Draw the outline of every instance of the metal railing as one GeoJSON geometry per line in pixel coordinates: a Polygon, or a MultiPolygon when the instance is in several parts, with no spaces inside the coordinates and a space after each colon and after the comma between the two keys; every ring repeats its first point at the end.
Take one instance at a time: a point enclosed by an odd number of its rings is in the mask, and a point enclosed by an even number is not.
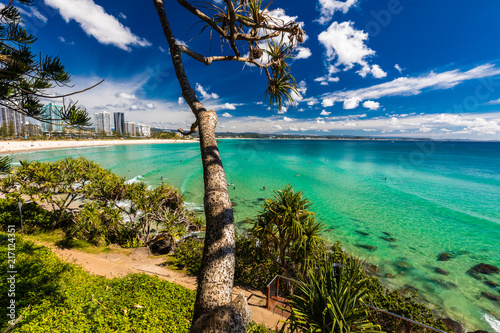
{"type": "MultiPolygon", "coordinates": [[[[276,275],[267,286],[267,290],[266,294],[267,298],[266,306],[268,310],[274,311],[278,302],[279,303],[282,315],[286,315],[286,311],[282,311],[287,307],[287,298],[293,294],[293,283],[305,284],[303,282],[290,278],[285,277],[280,275],[276,275]]],[[[373,310],[392,317],[397,318],[405,322],[404,329],[404,333],[411,333],[412,327],[414,325],[418,326],[431,331],[442,333],[446,333],[446,332],[419,322],[371,305],[364,303],[364,305],[373,310]]]]}

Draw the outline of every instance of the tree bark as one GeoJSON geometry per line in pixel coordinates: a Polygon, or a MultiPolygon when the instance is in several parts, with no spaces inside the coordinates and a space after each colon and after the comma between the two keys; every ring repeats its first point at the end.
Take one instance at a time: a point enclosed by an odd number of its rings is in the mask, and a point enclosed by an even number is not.
{"type": "MultiPolygon", "coordinates": [[[[204,202],[206,222],[206,233],[201,270],[198,280],[198,286],[191,331],[206,331],[215,332],[226,331],[223,326],[230,327],[233,332],[245,332],[245,327],[238,323],[234,324],[239,311],[234,312],[234,307],[230,307],[234,273],[235,249],[235,238],[234,221],[232,207],[228,192],[226,179],[215,136],[215,130],[217,122],[216,113],[212,110],[207,111],[197,98],[194,90],[190,85],[183,66],[180,49],[175,42],[165,11],[163,0],[153,0],[159,16],[165,36],[168,42],[173,63],[178,80],[182,90],[182,95],[195,115],[199,126],[201,155],[204,174],[204,202]],[[226,316],[215,316],[229,320],[229,325],[214,324],[209,327],[199,324],[195,327],[196,321],[205,315],[215,313],[219,310],[227,312],[229,306],[234,315],[226,316]],[[200,326],[205,328],[200,330],[200,326]]],[[[245,322],[240,320],[236,322],[245,322]]]]}

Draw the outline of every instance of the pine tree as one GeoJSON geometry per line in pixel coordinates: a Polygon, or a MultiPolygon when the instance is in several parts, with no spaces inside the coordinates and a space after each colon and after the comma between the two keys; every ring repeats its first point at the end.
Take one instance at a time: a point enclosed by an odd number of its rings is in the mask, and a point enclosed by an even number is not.
{"type": "MultiPolygon", "coordinates": [[[[42,109],[44,105],[40,102],[40,98],[59,98],[79,93],[75,92],[64,96],[55,96],[45,93],[48,89],[58,86],[67,86],[70,80],[70,76],[66,71],[57,56],[38,56],[31,51],[30,47],[36,40],[35,36],[27,32],[23,25],[23,21],[16,6],[32,6],[35,0],[10,0],[0,11],[0,105],[8,107],[28,117],[49,123],[55,120],[44,114],[42,109]]],[[[78,108],[75,102],[70,104],[56,111],[56,115],[67,124],[74,126],[87,126],[91,124],[89,115],[86,110],[78,108]]],[[[82,91],[93,88],[91,87],[82,91]]]]}

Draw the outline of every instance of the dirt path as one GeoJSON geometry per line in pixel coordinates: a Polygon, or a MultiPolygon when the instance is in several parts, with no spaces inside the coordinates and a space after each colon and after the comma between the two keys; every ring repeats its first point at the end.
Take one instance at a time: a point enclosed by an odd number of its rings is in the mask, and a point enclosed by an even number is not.
{"type": "MultiPolygon", "coordinates": [[[[174,271],[159,265],[164,261],[164,257],[155,257],[151,256],[147,248],[140,248],[133,250],[130,254],[118,253],[89,254],[78,250],[60,248],[48,243],[36,242],[49,248],[64,261],[76,264],[80,266],[90,273],[107,277],[108,278],[120,277],[132,273],[145,273],[151,275],[155,275],[162,279],[178,284],[192,290],[196,290],[196,277],[185,274],[181,272],[174,271]]],[[[266,309],[266,297],[261,291],[247,287],[235,286],[233,289],[233,298],[243,292],[247,299],[252,311],[252,317],[255,322],[263,324],[270,328],[274,328],[279,322],[283,317],[266,309]]]]}

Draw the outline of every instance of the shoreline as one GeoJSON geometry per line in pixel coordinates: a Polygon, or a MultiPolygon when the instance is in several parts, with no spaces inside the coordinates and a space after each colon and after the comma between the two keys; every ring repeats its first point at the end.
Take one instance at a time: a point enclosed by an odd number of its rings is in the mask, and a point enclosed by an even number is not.
{"type": "Polygon", "coordinates": [[[157,139],[149,139],[147,140],[83,140],[79,141],[75,140],[44,140],[8,141],[4,140],[0,141],[0,155],[3,155],[11,153],[20,153],[32,151],[72,148],[85,147],[98,147],[120,145],[154,144],[170,144],[198,142],[197,140],[179,140],[157,139]]]}

